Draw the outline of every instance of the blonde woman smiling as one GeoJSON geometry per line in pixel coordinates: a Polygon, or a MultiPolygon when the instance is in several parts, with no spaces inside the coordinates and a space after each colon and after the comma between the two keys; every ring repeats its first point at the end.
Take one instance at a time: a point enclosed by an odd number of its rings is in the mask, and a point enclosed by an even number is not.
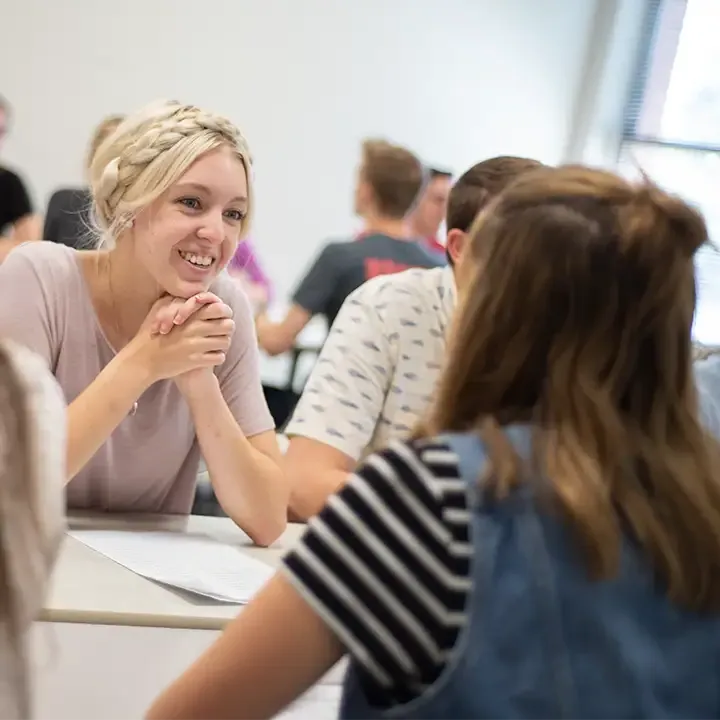
{"type": "Polygon", "coordinates": [[[182,514],[190,511],[200,456],[205,459],[216,494],[224,510],[257,544],[271,544],[284,530],[288,489],[278,466],[280,456],[273,424],[262,393],[252,313],[245,295],[222,271],[247,233],[253,204],[250,158],[245,139],[232,122],[196,107],[163,102],[126,119],[98,149],[90,170],[94,215],[102,233],[100,249],[83,253],[54,243],[29,244],[16,249],[0,269],[0,334],[26,345],[44,358],[64,391],[68,403],[67,496],[69,508],[182,514]]]}

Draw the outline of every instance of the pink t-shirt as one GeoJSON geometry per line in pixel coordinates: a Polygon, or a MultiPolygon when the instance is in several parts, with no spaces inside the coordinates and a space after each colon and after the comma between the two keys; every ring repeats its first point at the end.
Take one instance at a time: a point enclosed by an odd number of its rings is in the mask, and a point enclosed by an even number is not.
{"type": "MultiPolygon", "coordinates": [[[[138,400],[137,412],[123,420],[103,446],[67,486],[67,505],[71,508],[162,513],[189,513],[194,498],[200,451],[189,407],[172,380],[154,383],[138,400]]],[[[80,264],[79,252],[64,245],[47,242],[34,242],[15,248],[0,267],[0,337],[11,339],[31,349],[46,361],[62,389],[69,404],[90,384],[115,355],[102,332],[80,264]]],[[[230,277],[221,275],[210,288],[233,309],[236,325],[232,343],[224,364],[216,369],[224,398],[242,430],[248,437],[275,428],[261,388],[258,349],[251,310],[247,299],[230,277]]]]}

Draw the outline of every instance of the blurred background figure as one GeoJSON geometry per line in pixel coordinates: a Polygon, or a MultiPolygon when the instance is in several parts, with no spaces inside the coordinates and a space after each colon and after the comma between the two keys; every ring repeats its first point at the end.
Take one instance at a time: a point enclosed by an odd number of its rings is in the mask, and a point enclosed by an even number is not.
{"type": "Polygon", "coordinates": [[[410,230],[409,217],[424,186],[425,174],[420,160],[408,149],[383,140],[372,139],[364,141],[355,190],[355,213],[363,222],[361,233],[352,239],[327,243],[319,253],[294,292],[291,306],[282,321],[274,322],[264,315],[258,318],[257,327],[260,346],[268,355],[277,355],[292,349],[299,334],[315,315],[323,316],[330,327],[347,296],[369,279],[381,275],[393,274],[414,267],[434,267],[442,263],[426,251],[425,247],[410,230]]]}
{"type": "MultiPolygon", "coordinates": [[[[91,195],[88,187],[80,188],[65,188],[57,190],[50,198],[44,224],[43,239],[77,248],[83,248],[91,236],[91,220],[89,214],[91,206],[91,195]]],[[[85,174],[87,174],[97,150],[105,139],[115,131],[124,118],[124,115],[111,115],[103,120],[97,127],[92,136],[85,160],[85,174]]]]}
{"type": "Polygon", "coordinates": [[[250,239],[246,239],[240,243],[233,257],[228,266],[228,273],[241,284],[253,308],[256,315],[264,311],[273,298],[273,288],[271,280],[261,264],[256,251],[250,239]]]}
{"type": "Polygon", "coordinates": [[[432,255],[444,261],[446,257],[446,248],[441,228],[445,218],[450,190],[452,185],[452,173],[446,170],[430,168],[428,183],[409,219],[410,230],[413,235],[424,240],[427,248],[432,255]]]}
{"type": "MultiPolygon", "coordinates": [[[[34,214],[30,198],[24,183],[18,174],[4,166],[0,165],[0,263],[4,260],[8,252],[15,246],[26,241],[39,239],[40,221],[34,214]]],[[[9,103],[0,95],[0,152],[4,140],[9,131],[11,116],[11,109],[9,103]]]]}

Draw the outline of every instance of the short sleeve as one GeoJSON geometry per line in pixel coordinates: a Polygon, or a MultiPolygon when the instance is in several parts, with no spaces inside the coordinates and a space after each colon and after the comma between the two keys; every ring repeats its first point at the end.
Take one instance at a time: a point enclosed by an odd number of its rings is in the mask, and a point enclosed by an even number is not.
{"type": "Polygon", "coordinates": [[[36,246],[45,244],[32,242],[18,247],[11,251],[7,258],[0,266],[0,338],[11,340],[27,348],[42,358],[54,372],[58,344],[51,314],[58,300],[48,297],[49,290],[38,269],[36,254],[44,249],[36,246]]]}
{"type": "Polygon", "coordinates": [[[382,451],[368,457],[338,493],[330,497],[322,511],[309,521],[305,534],[283,560],[282,571],[326,625],[333,630],[363,674],[378,701],[406,702],[439,675],[459,627],[464,623],[464,607],[469,586],[468,529],[449,526],[444,513],[449,501],[439,487],[453,487],[455,509],[466,507],[465,484],[458,479],[457,458],[447,447],[436,444],[426,452],[413,444],[395,441],[382,451]]]}
{"type": "Polygon", "coordinates": [[[329,244],[324,247],[298,286],[293,295],[292,301],[312,315],[327,314],[330,301],[334,294],[341,268],[338,262],[337,252],[338,244],[329,244]]]}
{"type": "Polygon", "coordinates": [[[28,215],[32,214],[32,207],[28,193],[22,180],[15,173],[5,170],[3,172],[6,176],[3,183],[4,195],[2,201],[5,207],[2,220],[8,224],[13,224],[28,215]]]}
{"type": "Polygon", "coordinates": [[[386,327],[376,308],[376,285],[372,282],[358,288],[345,301],[331,329],[286,431],[286,435],[307,437],[333,447],[355,460],[359,459],[370,444],[383,409],[395,366],[395,351],[389,339],[390,329],[386,327]]]}
{"type": "Polygon", "coordinates": [[[226,360],[217,372],[223,396],[242,431],[248,437],[274,429],[275,425],[263,393],[260,371],[260,358],[252,311],[249,301],[240,287],[228,277],[224,276],[212,288],[232,309],[234,314],[235,328],[230,349],[227,355],[226,360]]]}

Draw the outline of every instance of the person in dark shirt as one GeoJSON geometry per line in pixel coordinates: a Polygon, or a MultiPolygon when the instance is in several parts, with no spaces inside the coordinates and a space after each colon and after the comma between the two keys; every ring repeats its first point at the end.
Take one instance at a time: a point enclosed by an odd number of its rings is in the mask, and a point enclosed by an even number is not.
{"type": "Polygon", "coordinates": [[[290,310],[281,322],[275,323],[262,314],[257,321],[258,338],[261,347],[270,355],[276,355],[292,349],[297,336],[314,315],[324,315],[331,326],[347,296],[366,281],[376,276],[399,272],[414,267],[434,268],[443,263],[426,249],[422,240],[412,237],[408,228],[407,219],[424,185],[425,174],[421,162],[407,149],[379,140],[368,140],[363,145],[355,197],[355,211],[364,221],[364,231],[352,241],[331,242],[322,249],[294,293],[290,310]]]}
{"type": "MultiPolygon", "coordinates": [[[[44,240],[60,243],[79,249],[85,247],[87,238],[91,235],[91,220],[89,214],[91,206],[91,196],[88,188],[64,188],[57,191],[51,196],[46,214],[43,235],[44,240]]],[[[94,131],[87,154],[85,166],[88,169],[97,150],[105,139],[115,131],[125,117],[120,115],[113,115],[104,119],[94,131]]]]}
{"type": "MultiPolygon", "coordinates": [[[[31,240],[37,240],[39,236],[39,223],[34,215],[29,195],[23,182],[17,174],[4,166],[0,165],[0,262],[2,262],[9,251],[18,244],[31,240]]],[[[10,114],[10,107],[6,100],[0,96],[0,147],[9,130],[10,114]]]]}

